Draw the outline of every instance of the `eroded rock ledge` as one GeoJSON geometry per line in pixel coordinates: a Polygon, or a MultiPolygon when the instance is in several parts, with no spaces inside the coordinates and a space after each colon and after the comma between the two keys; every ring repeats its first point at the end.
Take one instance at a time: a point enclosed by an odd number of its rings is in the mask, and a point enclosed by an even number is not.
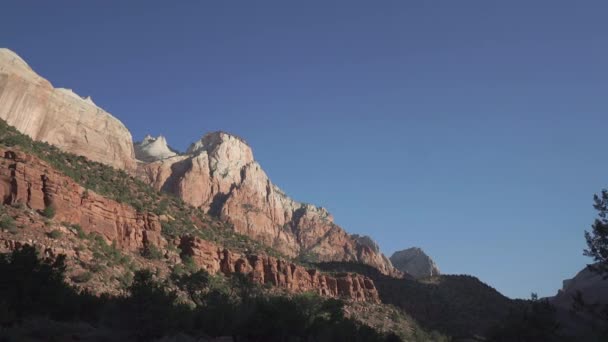
{"type": "Polygon", "coordinates": [[[267,255],[242,255],[217,246],[210,242],[194,237],[183,237],[180,243],[180,249],[187,255],[191,256],[195,263],[212,274],[220,272],[229,275],[236,273],[245,275],[254,283],[270,285],[286,289],[292,292],[304,292],[313,291],[323,296],[346,299],[356,301],[380,302],[379,296],[374,284],[370,278],[354,273],[339,273],[331,275],[325,274],[315,269],[308,269],[299,265],[267,255]]]}
{"type": "Polygon", "coordinates": [[[56,212],[54,219],[60,222],[80,225],[85,232],[89,233],[93,232],[99,234],[109,242],[114,241],[118,247],[124,250],[133,251],[143,248],[148,243],[163,247],[167,242],[161,237],[161,226],[158,217],[154,214],[149,212],[145,213],[137,212],[133,207],[104,197],[79,185],[70,178],[60,173],[43,161],[37,158],[19,151],[0,147],[0,197],[4,204],[12,205],[20,203],[34,210],[42,210],[52,205],[56,212]]]}

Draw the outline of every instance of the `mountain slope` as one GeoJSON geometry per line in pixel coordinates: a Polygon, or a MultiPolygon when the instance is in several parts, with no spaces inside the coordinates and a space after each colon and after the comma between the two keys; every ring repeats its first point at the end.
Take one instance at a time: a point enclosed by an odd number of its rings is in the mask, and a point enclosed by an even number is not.
{"type": "Polygon", "coordinates": [[[519,308],[517,301],[511,300],[473,276],[463,275],[445,275],[437,276],[423,280],[417,280],[410,276],[400,279],[387,276],[380,273],[375,269],[366,265],[359,264],[331,262],[316,264],[319,269],[329,272],[354,272],[365,275],[374,281],[382,302],[400,308],[410,315],[428,331],[437,331],[455,338],[461,338],[465,340],[485,335],[488,331],[502,321],[510,311],[519,308]]]}
{"type": "MultiPolygon", "coordinates": [[[[0,48],[0,118],[35,140],[47,142],[61,149],[135,174],[157,190],[173,194],[190,204],[226,221],[238,233],[246,235],[291,257],[307,261],[351,261],[362,262],[376,267],[384,273],[400,276],[400,272],[393,268],[389,260],[376,249],[349,234],[334,223],[326,209],[292,200],[271,182],[259,164],[254,160],[252,150],[241,138],[222,132],[209,133],[191,146],[185,155],[178,155],[170,149],[164,137],[154,138],[148,137],[134,147],[130,133],[121,122],[95,105],[90,98],[84,99],[67,89],[56,89],[47,81],[36,74],[23,60],[10,50],[0,48]]],[[[130,196],[125,188],[123,196],[130,196]]]]}
{"type": "Polygon", "coordinates": [[[396,271],[388,260],[371,240],[349,235],[340,227],[333,222],[333,217],[323,208],[294,201],[272,183],[260,165],[255,161],[251,147],[242,139],[224,132],[208,133],[200,140],[192,144],[185,155],[168,158],[139,166],[138,175],[142,180],[160,190],[175,194],[186,202],[221,218],[232,225],[236,232],[247,235],[291,257],[298,257],[306,261],[349,261],[366,263],[379,269],[382,273],[400,276],[400,272],[396,271]]]}
{"type": "Polygon", "coordinates": [[[82,248],[77,248],[75,243],[64,241],[74,237],[89,240],[111,249],[114,255],[121,253],[158,260],[148,266],[166,270],[182,265],[188,261],[212,274],[221,273],[227,275],[242,274],[255,283],[282,288],[294,292],[312,291],[324,296],[346,298],[351,300],[378,302],[378,297],[372,281],[360,275],[349,273],[327,275],[313,269],[308,269],[245,237],[234,233],[221,222],[169,195],[159,193],[121,171],[61,151],[44,143],[34,142],[0,120],[0,198],[6,207],[0,228],[0,250],[13,250],[25,244],[35,244],[51,256],[65,254],[77,260],[75,264],[91,262],[91,254],[82,252],[88,243],[82,242],[82,248]],[[65,233],[52,236],[50,229],[56,229],[65,233]]]}

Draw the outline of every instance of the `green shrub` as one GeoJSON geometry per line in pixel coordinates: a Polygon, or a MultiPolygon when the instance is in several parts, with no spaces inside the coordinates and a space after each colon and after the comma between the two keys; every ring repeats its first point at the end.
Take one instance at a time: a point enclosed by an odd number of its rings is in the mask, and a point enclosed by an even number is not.
{"type": "Polygon", "coordinates": [[[116,277],[114,278],[119,282],[121,289],[125,290],[131,286],[133,282],[134,276],[132,272],[128,271],[127,271],[116,277]]]}
{"type": "Polygon", "coordinates": [[[56,212],[56,210],[54,206],[52,205],[48,205],[50,206],[46,206],[44,210],[42,211],[42,215],[47,218],[51,219],[55,216],[56,212]]]}
{"type": "Polygon", "coordinates": [[[62,237],[63,233],[60,231],[56,229],[54,230],[53,230],[47,234],[48,237],[54,239],[58,239],[62,237]]]}
{"type": "Polygon", "coordinates": [[[163,254],[161,250],[159,250],[156,246],[149,244],[143,248],[142,253],[141,253],[144,258],[151,260],[158,260],[163,258],[163,254]]]}
{"type": "Polygon", "coordinates": [[[75,232],[80,239],[83,239],[87,237],[86,233],[83,231],[82,227],[78,224],[74,224],[70,225],[70,227],[73,232],[75,232]]]}
{"type": "Polygon", "coordinates": [[[15,220],[11,217],[6,215],[1,217],[0,220],[0,228],[11,230],[15,228],[15,220]]]}
{"type": "Polygon", "coordinates": [[[89,238],[92,242],[91,248],[93,252],[93,256],[99,261],[105,261],[107,264],[107,266],[121,265],[125,265],[129,263],[130,259],[128,256],[121,253],[116,246],[115,240],[109,246],[101,235],[94,233],[89,236],[89,238]]]}

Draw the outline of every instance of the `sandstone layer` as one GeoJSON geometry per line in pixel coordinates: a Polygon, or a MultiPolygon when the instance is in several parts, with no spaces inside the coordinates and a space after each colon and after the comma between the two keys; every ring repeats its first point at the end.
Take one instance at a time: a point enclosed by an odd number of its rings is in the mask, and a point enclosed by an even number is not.
{"type": "Polygon", "coordinates": [[[0,48],[0,118],[35,140],[47,142],[69,152],[122,169],[134,170],[136,166],[131,134],[120,121],[99,107],[90,98],[82,98],[69,89],[54,88],[50,82],[36,74],[18,55],[8,49],[0,48]]]}
{"type": "Polygon", "coordinates": [[[192,257],[196,264],[213,274],[220,272],[229,275],[237,273],[242,274],[255,283],[274,286],[285,289],[291,292],[307,292],[312,291],[327,297],[342,298],[355,301],[380,302],[379,295],[372,280],[367,277],[353,273],[340,273],[333,275],[324,274],[314,269],[308,269],[290,262],[265,255],[241,255],[219,247],[207,241],[191,237],[186,237],[181,240],[180,247],[182,252],[192,257]]]}
{"type": "Polygon", "coordinates": [[[192,144],[185,155],[176,156],[138,166],[138,177],[157,189],[174,194],[193,206],[198,207],[231,223],[236,232],[247,235],[291,257],[300,257],[308,261],[331,261],[362,262],[375,267],[385,274],[400,275],[392,266],[390,262],[370,239],[350,235],[333,222],[333,218],[325,208],[298,202],[289,197],[272,183],[262,168],[254,159],[252,149],[243,139],[224,132],[214,132],[206,135],[200,140],[192,144]]]}
{"type": "Polygon", "coordinates": [[[432,259],[421,249],[416,247],[412,247],[404,250],[395,252],[390,258],[393,265],[399,270],[405,273],[411,274],[414,278],[419,279],[440,275],[440,270],[432,259]]]}
{"type": "Polygon", "coordinates": [[[114,242],[120,249],[132,251],[141,250],[147,243],[163,247],[166,243],[161,235],[161,226],[158,217],[152,213],[139,213],[130,206],[106,198],[85,189],[71,179],[56,171],[43,161],[15,150],[0,148],[0,197],[3,203],[9,205],[21,204],[35,210],[42,211],[48,207],[53,207],[55,212],[54,219],[60,222],[80,225],[85,233],[97,233],[110,243],[114,242]]]}

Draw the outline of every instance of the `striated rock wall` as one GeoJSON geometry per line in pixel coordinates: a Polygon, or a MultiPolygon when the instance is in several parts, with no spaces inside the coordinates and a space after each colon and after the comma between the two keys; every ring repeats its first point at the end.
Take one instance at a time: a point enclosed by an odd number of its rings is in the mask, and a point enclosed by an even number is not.
{"type": "Polygon", "coordinates": [[[68,89],[54,88],[51,83],[38,75],[18,56],[8,49],[0,48],[0,118],[35,140],[47,142],[69,152],[122,169],[134,170],[136,166],[131,133],[119,120],[94,104],[90,98],[84,99],[68,89]]]}
{"type": "Polygon", "coordinates": [[[158,217],[152,213],[139,213],[131,207],[106,198],[91,191],[86,190],[71,179],[56,171],[43,161],[15,150],[0,148],[0,198],[4,204],[12,204],[21,203],[32,209],[41,211],[50,206],[55,208],[55,220],[72,224],[79,224],[86,233],[96,232],[110,242],[114,241],[119,248],[132,251],[140,249],[149,243],[158,246],[162,246],[166,243],[161,235],[161,226],[158,217]]]}
{"type": "Polygon", "coordinates": [[[241,255],[219,247],[207,241],[192,237],[183,237],[179,246],[182,252],[192,257],[196,264],[213,274],[221,272],[227,275],[238,273],[245,275],[254,282],[260,284],[267,284],[285,289],[292,292],[302,292],[313,291],[323,296],[346,299],[356,301],[379,302],[379,295],[372,280],[364,276],[353,273],[340,273],[333,275],[324,274],[314,269],[308,269],[290,262],[265,255],[241,255]]]}
{"type": "Polygon", "coordinates": [[[244,140],[223,132],[214,132],[206,135],[188,149],[187,154],[139,165],[137,176],[157,189],[175,194],[190,204],[203,209],[231,223],[236,231],[249,236],[291,257],[304,256],[311,261],[344,261],[361,262],[374,266],[384,273],[399,276],[400,272],[393,268],[389,260],[367,240],[351,236],[333,222],[333,217],[323,208],[294,201],[273,184],[262,168],[254,159],[252,150],[244,140]]]}

